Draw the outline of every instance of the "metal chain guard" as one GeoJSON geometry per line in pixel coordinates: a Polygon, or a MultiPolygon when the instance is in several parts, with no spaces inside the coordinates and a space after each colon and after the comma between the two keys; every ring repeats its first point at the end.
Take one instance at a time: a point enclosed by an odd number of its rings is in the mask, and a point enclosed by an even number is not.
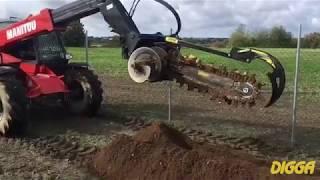
{"type": "MultiPolygon", "coordinates": [[[[249,50],[253,52],[256,59],[261,59],[273,68],[273,72],[267,74],[272,86],[272,92],[270,98],[266,100],[262,95],[261,90],[265,83],[258,82],[255,74],[241,73],[238,70],[228,71],[226,67],[216,67],[210,64],[202,64],[198,58],[193,56],[181,56],[177,62],[171,61],[170,68],[173,77],[181,86],[187,85],[189,91],[196,89],[200,92],[205,93],[209,93],[211,97],[211,100],[221,100],[226,102],[229,104],[239,105],[237,104],[253,106],[257,104],[257,100],[263,99],[263,106],[268,107],[275,103],[283,93],[285,81],[285,76],[283,67],[277,59],[268,53],[254,49],[249,50]]],[[[259,101],[260,106],[262,102],[259,101]]]]}

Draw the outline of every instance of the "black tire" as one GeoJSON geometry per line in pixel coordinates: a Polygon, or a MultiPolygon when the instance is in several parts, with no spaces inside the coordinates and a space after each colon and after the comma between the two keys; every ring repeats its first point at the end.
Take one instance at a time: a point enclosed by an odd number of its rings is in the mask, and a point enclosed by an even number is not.
{"type": "Polygon", "coordinates": [[[65,97],[64,103],[69,112],[73,113],[73,114],[89,116],[93,116],[97,113],[100,108],[102,101],[102,97],[103,91],[101,87],[101,83],[98,79],[97,75],[96,75],[90,70],[83,68],[73,68],[75,69],[70,69],[65,72],[64,79],[66,84],[70,91],[65,97]]]}
{"type": "Polygon", "coordinates": [[[4,136],[8,136],[17,135],[23,133],[27,127],[27,102],[26,91],[21,81],[17,80],[14,76],[0,76],[0,106],[1,104],[0,110],[1,114],[0,115],[0,135],[4,136]]]}

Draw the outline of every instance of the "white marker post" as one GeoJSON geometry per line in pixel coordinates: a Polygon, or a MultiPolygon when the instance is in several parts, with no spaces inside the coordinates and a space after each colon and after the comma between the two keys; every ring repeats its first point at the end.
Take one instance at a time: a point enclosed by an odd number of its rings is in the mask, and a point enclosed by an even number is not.
{"type": "Polygon", "coordinates": [[[85,50],[86,48],[85,52],[85,56],[86,62],[87,67],[89,67],[89,51],[88,53],[89,49],[88,50],[89,46],[88,33],[88,32],[86,29],[85,34],[85,50]]]}
{"type": "MultiPolygon", "coordinates": [[[[171,93],[172,89],[172,82],[170,81],[168,81],[168,119],[169,123],[171,122],[172,118],[172,114],[171,110],[172,100],[171,101],[172,91],[171,93]]],[[[174,34],[173,33],[173,29],[171,27],[170,31],[170,35],[174,34]]]]}
{"type": "Polygon", "coordinates": [[[293,148],[296,142],[295,136],[297,120],[297,96],[298,92],[299,74],[299,69],[301,53],[300,51],[301,45],[301,38],[302,30],[302,26],[300,23],[299,28],[299,32],[297,40],[297,44],[296,61],[295,78],[294,88],[293,103],[293,111],[292,122],[291,139],[291,145],[293,148]]]}
{"type": "Polygon", "coordinates": [[[171,115],[172,117],[171,110],[171,102],[172,104],[171,98],[172,94],[171,92],[172,88],[172,84],[171,81],[168,81],[168,120],[170,123],[172,119],[171,115]]]}

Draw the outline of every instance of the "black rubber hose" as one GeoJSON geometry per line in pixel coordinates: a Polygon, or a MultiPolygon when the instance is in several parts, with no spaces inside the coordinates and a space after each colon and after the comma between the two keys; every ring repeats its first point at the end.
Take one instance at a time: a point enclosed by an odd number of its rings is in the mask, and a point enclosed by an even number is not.
{"type": "Polygon", "coordinates": [[[171,35],[175,36],[178,36],[181,30],[182,25],[181,24],[181,19],[179,15],[175,9],[167,2],[163,0],[153,0],[161,4],[167,8],[169,10],[170,10],[175,17],[177,22],[177,29],[175,33],[171,35]]]}

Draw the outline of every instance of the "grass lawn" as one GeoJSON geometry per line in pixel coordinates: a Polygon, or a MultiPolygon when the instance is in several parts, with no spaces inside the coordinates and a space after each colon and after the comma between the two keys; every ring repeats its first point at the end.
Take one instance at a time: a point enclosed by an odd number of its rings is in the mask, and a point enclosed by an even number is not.
{"type": "MultiPolygon", "coordinates": [[[[121,50],[118,48],[91,48],[89,51],[90,64],[100,73],[107,73],[113,76],[120,76],[122,77],[127,76],[127,66],[126,61],[121,58],[121,50]]],[[[311,49],[303,49],[302,52],[300,83],[299,90],[306,92],[320,92],[320,49],[313,50],[311,49]]],[[[222,65],[226,65],[230,69],[238,69],[242,72],[247,71],[251,73],[257,74],[259,79],[266,80],[265,74],[270,68],[259,61],[255,61],[250,64],[241,63],[217,56],[189,49],[183,50],[183,54],[192,54],[198,56],[203,62],[216,64],[217,66],[222,65]]],[[[287,79],[287,90],[292,92],[295,67],[295,59],[296,49],[261,49],[270,53],[279,59],[285,68],[287,79]]],[[[78,60],[84,60],[85,52],[83,48],[67,48],[68,52],[72,54],[75,61],[78,60]]]]}

